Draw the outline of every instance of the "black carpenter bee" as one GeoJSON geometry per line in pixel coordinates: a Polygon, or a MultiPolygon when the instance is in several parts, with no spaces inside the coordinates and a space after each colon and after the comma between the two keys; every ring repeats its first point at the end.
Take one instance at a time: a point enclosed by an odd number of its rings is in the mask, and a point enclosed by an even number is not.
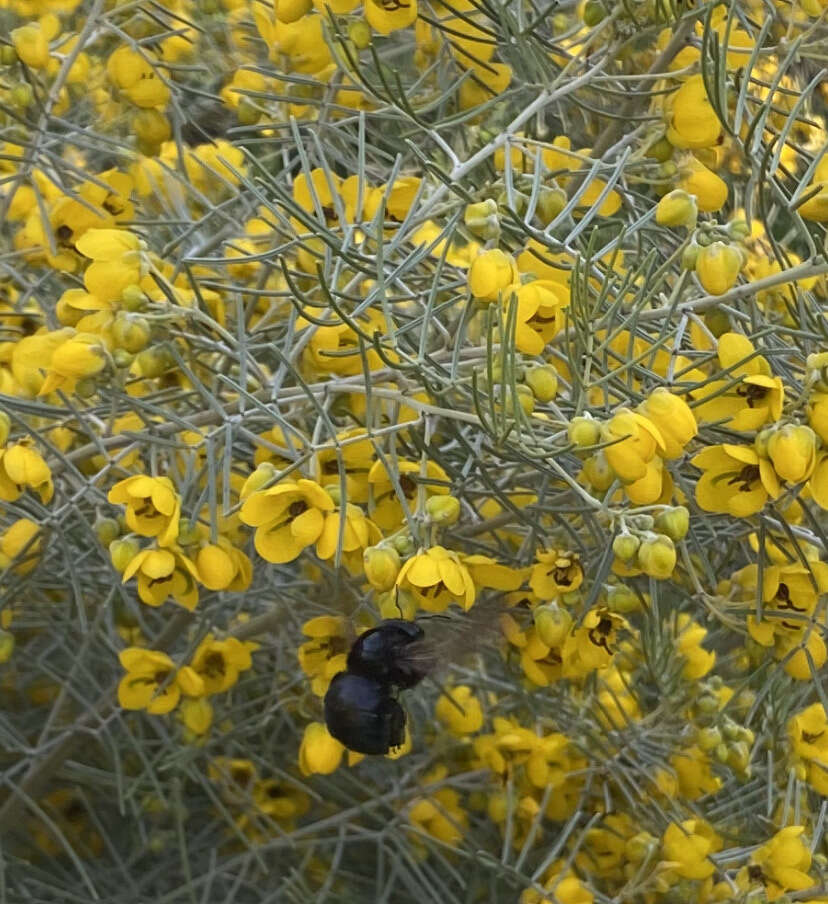
{"type": "Polygon", "coordinates": [[[497,621],[492,616],[500,609],[495,605],[477,604],[471,613],[457,619],[441,616],[440,629],[427,634],[419,624],[401,619],[388,619],[357,637],[348,654],[346,668],[332,679],[324,701],[325,720],[330,734],[351,750],[359,753],[381,755],[404,743],[406,715],[399,701],[399,692],[415,687],[439,664],[449,662],[461,654],[479,647],[497,621]]]}
{"type": "Polygon", "coordinates": [[[385,754],[404,742],[406,715],[397,699],[399,691],[411,688],[420,682],[435,664],[425,645],[425,633],[419,625],[405,620],[388,619],[358,637],[349,651],[346,670],[333,678],[324,700],[325,718],[330,734],[351,750],[366,754],[385,754]]]}

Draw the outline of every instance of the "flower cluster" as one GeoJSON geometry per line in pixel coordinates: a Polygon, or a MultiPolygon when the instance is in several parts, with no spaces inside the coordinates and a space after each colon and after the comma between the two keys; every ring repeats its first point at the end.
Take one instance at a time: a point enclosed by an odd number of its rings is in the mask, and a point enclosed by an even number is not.
{"type": "MultiPolygon", "coordinates": [[[[10,900],[83,897],[118,902],[132,885],[143,900],[256,900],[275,873],[285,900],[518,900],[523,904],[828,901],[824,795],[828,795],[828,233],[827,0],[589,0],[551,5],[463,0],[137,0],[3,0],[0,9],[0,678],[3,718],[3,883],[10,900]],[[382,758],[346,749],[326,722],[325,698],[359,636],[386,619],[416,620],[425,637],[405,651],[430,677],[399,695],[393,681],[379,681],[404,741],[382,758]]],[[[348,715],[370,727],[377,712],[360,699],[348,715]]]]}

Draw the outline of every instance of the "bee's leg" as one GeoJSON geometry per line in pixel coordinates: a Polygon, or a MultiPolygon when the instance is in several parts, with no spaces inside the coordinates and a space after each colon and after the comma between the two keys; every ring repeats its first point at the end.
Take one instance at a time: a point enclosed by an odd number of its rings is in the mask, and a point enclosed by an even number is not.
{"type": "Polygon", "coordinates": [[[389,748],[393,748],[401,746],[404,742],[405,738],[405,731],[406,715],[401,705],[394,699],[388,713],[388,738],[389,748]]]}

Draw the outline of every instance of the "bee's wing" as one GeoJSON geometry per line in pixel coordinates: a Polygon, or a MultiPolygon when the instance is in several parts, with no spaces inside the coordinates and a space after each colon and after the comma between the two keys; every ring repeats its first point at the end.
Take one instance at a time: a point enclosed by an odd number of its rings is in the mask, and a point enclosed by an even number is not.
{"type": "Polygon", "coordinates": [[[463,660],[466,656],[480,652],[495,645],[500,638],[499,617],[504,610],[502,597],[479,600],[468,612],[424,619],[418,622],[425,631],[423,639],[407,645],[400,653],[400,658],[425,674],[446,665],[463,660]]]}

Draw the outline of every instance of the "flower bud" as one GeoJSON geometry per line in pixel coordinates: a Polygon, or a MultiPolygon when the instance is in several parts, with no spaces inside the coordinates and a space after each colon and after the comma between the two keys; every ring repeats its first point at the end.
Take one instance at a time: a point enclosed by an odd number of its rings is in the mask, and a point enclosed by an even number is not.
{"type": "Polygon", "coordinates": [[[650,158],[662,163],[667,161],[672,157],[674,148],[672,144],[664,136],[650,145],[646,152],[646,157],[650,158]]]}
{"type": "Polygon", "coordinates": [[[435,495],[426,500],[425,508],[433,523],[445,526],[450,526],[456,523],[459,518],[461,509],[460,502],[456,497],[449,495],[435,495]]]}
{"type": "Polygon", "coordinates": [[[682,253],[681,260],[681,265],[684,270],[694,270],[700,250],[700,246],[693,239],[687,246],[682,253]]]}
{"type": "Polygon", "coordinates": [[[500,231],[500,226],[498,212],[498,206],[495,200],[489,198],[483,201],[467,205],[464,212],[464,222],[470,232],[478,238],[486,241],[498,238],[500,231]]]}
{"type": "Polygon", "coordinates": [[[670,577],[676,564],[676,551],[673,542],[669,537],[662,535],[653,535],[653,539],[647,539],[641,545],[638,551],[637,561],[640,568],[648,575],[657,579],[666,579],[670,577]]]}
{"type": "Polygon", "coordinates": [[[717,760],[722,763],[726,763],[728,759],[729,753],[728,747],[724,743],[720,743],[714,750],[714,754],[717,760]]]}
{"type": "Polygon", "coordinates": [[[31,85],[25,82],[21,82],[13,86],[10,92],[9,97],[12,104],[16,109],[25,110],[31,104],[34,99],[34,93],[31,85]]]}
{"type": "Polygon", "coordinates": [[[240,494],[240,499],[244,500],[254,493],[272,482],[277,472],[273,464],[266,461],[259,464],[257,467],[246,480],[242,487],[240,494]]]}
{"type": "Polygon", "coordinates": [[[612,543],[612,550],[615,556],[623,561],[629,561],[636,555],[640,546],[640,538],[627,531],[616,535],[612,543]]]}
{"type": "Polygon", "coordinates": [[[379,591],[388,591],[394,586],[401,567],[400,556],[394,547],[389,545],[368,547],[363,554],[363,561],[365,576],[373,588],[379,591]]]}
{"type": "Polygon", "coordinates": [[[743,261],[742,256],[737,248],[720,241],[715,241],[700,250],[696,262],[695,270],[701,284],[706,291],[712,295],[722,295],[735,285],[742,267],[743,261]]]}
{"type": "Polygon", "coordinates": [[[607,10],[602,1],[603,0],[588,0],[584,6],[582,15],[584,24],[590,28],[597,25],[606,18],[607,10]]]}
{"type": "Polygon", "coordinates": [[[9,36],[19,59],[26,65],[32,68],[45,68],[49,61],[49,51],[48,42],[43,30],[39,24],[28,24],[11,31],[9,36]]]}
{"type": "Polygon", "coordinates": [[[136,361],[142,377],[147,378],[156,378],[161,376],[171,365],[171,359],[168,351],[162,347],[151,347],[140,352],[137,356],[136,361]]]}
{"type": "Polygon", "coordinates": [[[132,130],[139,140],[151,146],[156,146],[169,139],[171,135],[171,129],[169,119],[160,111],[153,108],[145,108],[138,111],[132,119],[132,130]]]}
{"type": "Polygon", "coordinates": [[[126,370],[130,368],[135,360],[135,356],[133,354],[122,348],[117,348],[112,351],[111,356],[115,368],[122,370],[126,370]]]}
{"type": "Polygon", "coordinates": [[[557,394],[558,386],[558,375],[555,367],[549,364],[532,367],[526,372],[525,381],[538,401],[546,403],[554,399],[557,394]]]}
{"type": "Polygon", "coordinates": [[[114,540],[109,546],[110,558],[113,565],[119,573],[123,573],[129,564],[140,551],[140,547],[137,541],[131,538],[114,540]]]}
{"type": "Polygon", "coordinates": [[[695,227],[698,215],[698,209],[695,197],[680,189],[675,189],[661,198],[657,204],[655,217],[657,224],[668,227],[684,227],[691,229],[695,227]]]}
{"type": "Polygon", "coordinates": [[[727,228],[728,235],[733,239],[737,241],[741,241],[749,236],[751,232],[750,227],[746,220],[741,218],[737,218],[728,223],[727,228]]]}
{"type": "Polygon", "coordinates": [[[548,647],[561,647],[572,625],[572,619],[568,612],[554,603],[550,603],[536,607],[533,613],[534,622],[537,634],[541,641],[548,647]]]}
{"type": "Polygon", "coordinates": [[[144,308],[147,300],[145,294],[137,284],[130,284],[125,288],[121,294],[121,303],[125,310],[132,312],[138,311],[144,308]]]}
{"type": "Polygon", "coordinates": [[[723,742],[722,734],[719,728],[715,726],[709,726],[702,729],[698,732],[697,739],[698,746],[704,751],[708,752],[714,749],[723,742]]]}
{"type": "Polygon", "coordinates": [[[98,517],[94,524],[94,529],[97,536],[102,545],[109,547],[111,543],[117,539],[121,532],[119,523],[115,518],[105,517],[98,517]]]}
{"type": "Polygon", "coordinates": [[[599,492],[603,492],[609,489],[615,479],[615,473],[609,464],[603,450],[590,457],[584,462],[581,474],[593,489],[599,492]]]}
{"type": "Polygon", "coordinates": [[[772,432],[767,443],[767,453],[777,474],[784,480],[790,483],[798,483],[808,478],[815,468],[816,460],[817,436],[810,427],[803,425],[786,425],[772,432]]]}
{"type": "Polygon", "coordinates": [[[473,297],[480,301],[489,302],[496,301],[501,293],[505,290],[519,282],[520,277],[514,257],[498,249],[490,249],[479,254],[472,263],[468,273],[468,287],[473,297]]]}
{"type": "Polygon", "coordinates": [[[177,543],[183,547],[190,546],[200,541],[202,534],[197,523],[189,518],[181,518],[179,522],[179,530],[177,539],[177,543]]]}
{"type": "Polygon", "coordinates": [[[10,416],[4,411],[0,411],[0,446],[5,445],[9,437],[11,426],[10,416]]]}
{"type": "Polygon", "coordinates": [[[358,50],[363,50],[368,48],[372,41],[372,29],[365,20],[356,20],[349,25],[348,32],[348,36],[358,50]]]}
{"type": "Polygon", "coordinates": [[[394,547],[400,555],[400,556],[405,557],[412,555],[415,551],[415,546],[412,538],[407,532],[394,537],[392,541],[394,547]]]}
{"type": "Polygon", "coordinates": [[[539,195],[536,210],[536,214],[541,223],[545,226],[549,225],[560,213],[564,208],[567,202],[567,196],[564,190],[560,188],[542,189],[539,195]]]}
{"type": "Polygon", "coordinates": [[[145,318],[119,311],[112,326],[112,337],[115,344],[132,354],[136,354],[146,348],[150,338],[150,326],[145,318]]]}
{"type": "Polygon", "coordinates": [[[684,506],[679,506],[662,511],[655,519],[655,526],[656,530],[677,542],[681,540],[687,535],[689,528],[689,510],[684,506]]]}
{"type": "Polygon", "coordinates": [[[568,428],[568,437],[571,443],[579,448],[586,448],[596,445],[600,439],[600,425],[598,421],[586,416],[579,416],[572,419],[568,428]]]}
{"type": "Polygon", "coordinates": [[[14,635],[8,631],[0,629],[0,664],[7,662],[10,658],[14,650],[15,644],[14,635]]]}
{"type": "Polygon", "coordinates": [[[730,318],[727,312],[718,307],[715,307],[707,310],[704,314],[704,321],[706,326],[717,339],[724,334],[731,331],[732,326],[730,318]]]}
{"type": "Polygon", "coordinates": [[[649,857],[657,850],[659,843],[658,839],[646,831],[641,831],[627,840],[624,849],[625,856],[633,863],[638,863],[642,862],[649,857]]]}
{"type": "Polygon", "coordinates": [[[611,587],[607,595],[608,608],[612,611],[621,614],[627,614],[641,610],[642,606],[641,600],[638,596],[631,588],[624,584],[618,584],[611,587]]]}
{"type": "Polygon", "coordinates": [[[743,741],[738,741],[729,746],[729,753],[727,761],[732,768],[738,772],[745,772],[750,762],[750,747],[743,741]]]}

